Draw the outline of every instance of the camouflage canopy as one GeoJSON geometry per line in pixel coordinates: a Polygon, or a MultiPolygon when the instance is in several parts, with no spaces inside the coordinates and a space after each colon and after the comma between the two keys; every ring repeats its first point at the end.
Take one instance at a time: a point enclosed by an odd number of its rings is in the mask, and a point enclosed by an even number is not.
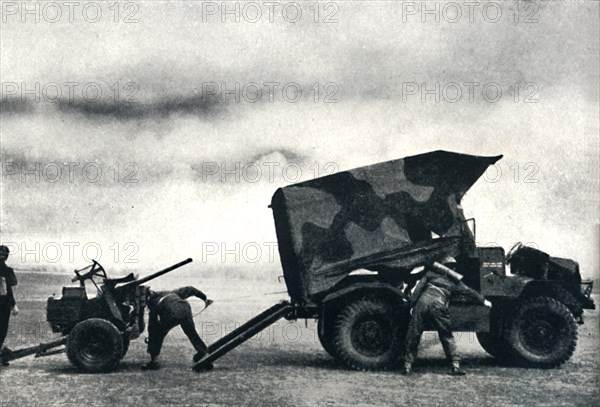
{"type": "Polygon", "coordinates": [[[445,254],[455,253],[460,238],[456,226],[465,219],[459,206],[462,197],[483,173],[502,156],[482,157],[443,151],[436,151],[358,168],[315,179],[278,189],[273,196],[271,206],[273,210],[281,260],[288,291],[292,298],[301,300],[326,291],[355,269],[390,264],[400,267],[412,267],[445,254]],[[432,231],[440,237],[432,240],[432,231]]]}

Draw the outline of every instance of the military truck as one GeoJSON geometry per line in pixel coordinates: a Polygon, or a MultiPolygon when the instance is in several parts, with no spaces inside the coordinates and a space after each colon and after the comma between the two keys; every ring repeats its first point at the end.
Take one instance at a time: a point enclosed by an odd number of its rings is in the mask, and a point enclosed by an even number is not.
{"type": "Polygon", "coordinates": [[[47,319],[53,332],[62,334],[57,340],[13,351],[4,351],[0,356],[0,361],[8,361],[31,355],[38,357],[47,356],[66,352],[69,361],[81,370],[93,373],[108,371],[114,369],[127,352],[131,340],[138,338],[145,329],[144,316],[148,288],[143,284],[191,262],[191,258],[139,279],[134,273],[120,278],[109,278],[101,264],[94,260],[89,266],[76,270],[72,282],[79,282],[79,286],[63,287],[61,298],[49,297],[47,303],[47,319]],[[96,295],[89,299],[86,282],[90,283],[96,288],[96,295]]]}
{"type": "Polygon", "coordinates": [[[318,320],[318,335],[324,350],[350,367],[362,370],[388,369],[395,366],[401,356],[406,329],[410,318],[409,305],[410,289],[427,268],[447,256],[455,257],[458,271],[467,285],[484,295],[492,304],[492,309],[455,297],[449,306],[454,331],[475,331],[483,349],[502,361],[533,367],[558,367],[572,357],[577,341],[577,322],[582,323],[583,309],[595,309],[591,296],[592,282],[582,281],[577,261],[550,256],[539,249],[517,244],[506,255],[502,247],[475,247],[475,219],[465,219],[460,202],[464,195],[484,172],[503,156],[485,157],[442,151],[436,151],[346,171],[280,188],[274,194],[271,203],[284,277],[290,299],[274,306],[209,346],[209,352],[195,367],[200,370],[261,330],[283,317],[290,319],[305,318],[318,320]]]}

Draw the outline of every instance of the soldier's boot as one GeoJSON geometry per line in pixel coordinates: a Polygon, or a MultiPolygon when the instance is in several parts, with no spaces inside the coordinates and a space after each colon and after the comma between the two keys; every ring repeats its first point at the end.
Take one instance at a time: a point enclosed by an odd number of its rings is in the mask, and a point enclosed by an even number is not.
{"type": "Polygon", "coordinates": [[[160,364],[157,361],[155,357],[151,357],[151,360],[147,363],[143,365],[142,365],[141,369],[146,371],[149,370],[157,370],[160,368],[160,364]]]}
{"type": "Polygon", "coordinates": [[[212,370],[214,367],[215,366],[211,363],[209,363],[201,366],[194,366],[193,369],[196,372],[204,372],[212,370]]]}
{"type": "Polygon", "coordinates": [[[465,376],[466,374],[466,372],[462,369],[461,368],[459,363],[458,362],[454,362],[452,363],[451,374],[453,376],[465,376]]]}
{"type": "Polygon", "coordinates": [[[5,346],[0,350],[0,354],[1,366],[6,367],[10,366],[10,365],[9,361],[4,359],[5,355],[7,358],[12,352],[13,351],[6,346],[5,346]]]}
{"type": "Polygon", "coordinates": [[[142,365],[141,369],[145,371],[152,370],[157,370],[160,368],[160,364],[157,362],[149,362],[147,363],[142,365]]]}
{"type": "Polygon", "coordinates": [[[200,350],[202,351],[198,351],[193,357],[193,361],[196,363],[202,359],[208,352],[209,351],[200,350]]]}

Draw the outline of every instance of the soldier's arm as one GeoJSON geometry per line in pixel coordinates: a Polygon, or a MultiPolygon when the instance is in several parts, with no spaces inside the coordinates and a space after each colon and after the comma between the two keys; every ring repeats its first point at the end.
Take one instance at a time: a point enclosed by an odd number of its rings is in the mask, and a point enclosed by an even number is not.
{"type": "Polygon", "coordinates": [[[7,284],[11,286],[17,286],[18,282],[16,276],[13,269],[9,267],[7,269],[7,284]]]}
{"type": "Polygon", "coordinates": [[[457,283],[457,293],[458,293],[462,294],[471,298],[475,301],[480,303],[483,305],[485,302],[485,297],[483,297],[480,293],[468,286],[464,283],[462,281],[457,283]]]}
{"type": "Polygon", "coordinates": [[[16,307],[16,302],[14,296],[13,290],[11,285],[7,284],[7,295],[8,299],[9,307],[12,308],[16,307]]]}
{"type": "Polygon", "coordinates": [[[414,307],[420,296],[425,288],[429,278],[429,274],[425,272],[425,274],[418,283],[415,289],[412,294],[411,299],[411,307],[414,307]]]}
{"type": "Polygon", "coordinates": [[[7,287],[7,293],[8,297],[9,305],[12,308],[16,307],[16,302],[14,296],[13,287],[17,285],[17,280],[13,269],[9,267],[7,269],[6,283],[7,287]]]}
{"type": "Polygon", "coordinates": [[[186,299],[193,296],[199,298],[204,301],[206,301],[207,297],[203,292],[191,286],[188,286],[177,289],[174,292],[183,299],[186,299]]]}

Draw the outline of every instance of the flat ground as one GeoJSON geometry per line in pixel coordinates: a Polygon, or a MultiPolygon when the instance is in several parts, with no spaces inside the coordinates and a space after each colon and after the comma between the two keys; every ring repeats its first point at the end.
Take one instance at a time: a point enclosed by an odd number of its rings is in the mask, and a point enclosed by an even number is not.
{"type": "MultiPolygon", "coordinates": [[[[219,360],[212,372],[199,374],[191,370],[193,349],[179,328],[170,333],[163,349],[161,371],[142,372],[139,367],[146,359],[145,346],[141,338],[134,342],[117,371],[107,374],[81,374],[72,367],[64,354],[37,359],[30,357],[12,362],[11,366],[0,370],[0,406],[41,406],[196,406],[200,405],[221,406],[379,406],[390,405],[423,407],[470,406],[598,406],[598,346],[599,320],[597,311],[586,312],[586,322],[579,330],[579,343],[575,354],[562,368],[549,370],[515,368],[501,365],[483,351],[473,334],[462,333],[458,342],[469,375],[461,379],[449,376],[441,347],[434,333],[425,333],[414,375],[406,378],[397,371],[371,373],[348,370],[323,351],[317,340],[315,323],[281,321],[219,360]]],[[[286,298],[285,294],[263,295],[263,293],[284,290],[283,285],[243,281],[206,283],[186,279],[186,283],[196,284],[217,300],[215,304],[194,319],[201,334],[209,344],[270,305],[286,298]]],[[[21,314],[12,320],[7,344],[14,349],[54,338],[45,321],[45,297],[54,291],[58,294],[65,277],[45,275],[43,280],[38,276],[24,276],[20,279],[19,296],[29,298],[20,302],[21,314]]],[[[163,278],[159,284],[167,286],[181,285],[163,278]]],[[[202,303],[193,301],[195,312],[202,310],[202,303]]]]}

